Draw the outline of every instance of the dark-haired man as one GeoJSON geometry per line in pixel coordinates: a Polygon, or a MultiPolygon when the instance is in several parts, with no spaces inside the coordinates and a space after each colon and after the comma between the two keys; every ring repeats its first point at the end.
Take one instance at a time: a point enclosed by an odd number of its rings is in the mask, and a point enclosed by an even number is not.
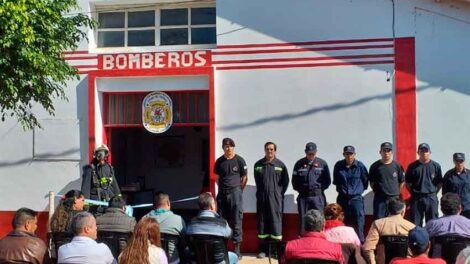
{"type": "Polygon", "coordinates": [[[214,167],[214,171],[219,190],[218,189],[217,202],[220,215],[226,219],[233,230],[233,234],[232,239],[235,246],[235,251],[241,259],[240,248],[242,240],[243,201],[243,189],[245,188],[247,181],[247,166],[245,160],[240,156],[236,154],[234,150],[235,146],[234,140],[230,138],[224,138],[222,141],[222,146],[224,154],[216,160],[214,167]]]}
{"type": "MultiPolygon", "coordinates": [[[[190,236],[193,235],[210,235],[222,237],[226,238],[230,238],[232,234],[232,231],[228,224],[226,220],[221,217],[217,213],[217,207],[216,202],[214,198],[211,193],[203,193],[199,195],[198,201],[198,205],[200,210],[196,217],[192,218],[186,229],[186,234],[190,236]]],[[[229,256],[230,264],[234,263],[238,263],[238,257],[234,252],[229,252],[229,256]]],[[[220,262],[225,263],[223,259],[221,259],[220,262]]]]}
{"type": "Polygon", "coordinates": [[[393,145],[389,142],[385,142],[380,145],[380,151],[381,159],[376,161],[370,166],[369,173],[369,181],[374,192],[373,209],[374,220],[382,218],[388,215],[386,203],[388,199],[395,197],[399,197],[401,189],[405,180],[404,169],[398,162],[393,159],[393,145]]]}
{"type": "Polygon", "coordinates": [[[426,228],[431,238],[434,237],[444,235],[453,235],[465,237],[470,238],[470,219],[460,215],[461,209],[461,203],[460,199],[458,195],[454,193],[445,193],[441,198],[441,210],[444,215],[439,218],[431,220],[426,224],[426,228]]]}
{"type": "Polygon", "coordinates": [[[363,247],[364,250],[369,264],[381,263],[385,263],[385,257],[384,252],[377,252],[380,254],[377,254],[379,258],[376,261],[375,252],[381,236],[388,236],[392,235],[401,236],[407,236],[410,230],[416,226],[412,223],[404,219],[405,209],[405,203],[398,198],[390,198],[387,203],[387,208],[389,213],[389,217],[382,218],[374,221],[370,228],[363,247]]]}
{"type": "Polygon", "coordinates": [[[470,219],[470,173],[465,166],[465,153],[454,153],[453,156],[454,168],[447,171],[444,176],[442,189],[442,193],[445,194],[450,192],[458,194],[461,200],[462,208],[462,215],[470,219]]]}
{"type": "Polygon", "coordinates": [[[103,215],[98,216],[96,219],[97,227],[99,231],[127,232],[133,232],[136,222],[135,218],[127,215],[125,211],[126,204],[123,198],[119,196],[114,196],[108,203],[108,207],[103,215]]]}
{"type": "Polygon", "coordinates": [[[410,231],[408,235],[408,246],[412,254],[411,258],[394,258],[389,264],[446,264],[445,260],[438,258],[429,258],[428,255],[430,248],[430,239],[426,229],[420,227],[416,227],[410,231]]]}
{"type": "Polygon", "coordinates": [[[337,202],[343,209],[345,218],[344,221],[346,225],[353,227],[362,243],[364,242],[364,233],[365,217],[363,192],[368,188],[368,174],[367,169],[362,162],[356,159],[355,146],[348,145],[343,148],[343,159],[337,162],[334,167],[333,174],[333,184],[336,185],[336,189],[338,193],[337,202]]]}
{"type": "Polygon", "coordinates": [[[282,239],[282,226],[283,204],[283,199],[289,183],[289,177],[287,169],[284,163],[276,157],[277,145],[271,141],[264,144],[265,157],[257,161],[254,166],[254,176],[256,184],[257,212],[257,217],[258,237],[260,241],[258,258],[264,258],[266,249],[264,242],[269,239],[279,241],[282,239]]]}
{"type": "Polygon", "coordinates": [[[26,208],[22,208],[17,210],[12,221],[13,231],[0,240],[0,263],[26,263],[41,264],[46,261],[47,254],[45,254],[47,249],[45,243],[34,234],[37,228],[37,213],[30,209],[26,208]]]}
{"type": "MultiPolygon", "coordinates": [[[[160,232],[163,234],[167,234],[180,237],[180,242],[185,231],[185,223],[181,216],[174,214],[171,210],[171,205],[170,198],[168,194],[163,192],[156,192],[154,199],[154,210],[150,211],[145,217],[151,217],[156,219],[160,226],[160,232]]],[[[170,240],[168,243],[168,253],[169,263],[179,263],[179,253],[177,249],[176,251],[178,245],[175,244],[175,241],[170,240]]]]}
{"type": "Polygon", "coordinates": [[[306,156],[295,163],[292,176],[292,181],[293,189],[299,192],[297,199],[297,203],[299,218],[299,232],[301,235],[304,231],[304,224],[303,222],[306,212],[311,209],[322,211],[326,205],[326,199],[324,193],[331,183],[331,178],[328,164],[322,159],[317,156],[317,145],[312,142],[306,143],[305,152],[306,156]]]}
{"type": "Polygon", "coordinates": [[[411,163],[408,167],[405,175],[405,179],[407,186],[411,193],[410,206],[410,221],[415,223],[418,227],[423,225],[423,217],[427,222],[438,217],[438,201],[437,194],[442,186],[443,179],[441,167],[438,163],[431,159],[431,150],[429,144],[425,143],[421,143],[418,147],[418,151],[419,159],[411,163]]]}

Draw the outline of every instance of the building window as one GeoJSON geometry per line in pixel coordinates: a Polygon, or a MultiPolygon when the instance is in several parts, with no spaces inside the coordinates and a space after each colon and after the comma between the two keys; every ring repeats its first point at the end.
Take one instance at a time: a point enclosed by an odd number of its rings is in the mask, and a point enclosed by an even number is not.
{"type": "Polygon", "coordinates": [[[193,7],[191,8],[163,9],[156,9],[140,11],[106,12],[98,12],[98,18],[99,26],[97,32],[97,44],[98,48],[117,47],[158,46],[216,44],[216,9],[213,7],[193,7]]]}

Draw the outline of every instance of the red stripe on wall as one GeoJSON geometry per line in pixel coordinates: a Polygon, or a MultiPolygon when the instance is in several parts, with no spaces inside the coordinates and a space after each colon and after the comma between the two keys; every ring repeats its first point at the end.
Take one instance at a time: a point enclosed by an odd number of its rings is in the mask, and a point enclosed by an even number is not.
{"type": "Polygon", "coordinates": [[[292,58],[284,58],[262,59],[258,59],[236,60],[225,60],[213,61],[213,64],[222,64],[255,63],[259,63],[280,62],[284,62],[307,61],[312,61],[335,60],[358,59],[382,58],[387,58],[394,57],[394,54],[373,54],[369,55],[359,55],[337,56],[330,56],[314,57],[292,58]]]}
{"type": "Polygon", "coordinates": [[[390,64],[394,62],[393,60],[381,60],[377,61],[369,61],[347,62],[324,63],[318,63],[296,64],[290,64],[268,65],[259,65],[239,66],[235,66],[217,67],[216,70],[235,70],[258,69],[269,69],[286,68],[290,68],[313,67],[323,67],[342,66],[361,65],[384,64],[390,64]]]}
{"type": "MultiPolygon", "coordinates": [[[[408,164],[416,159],[416,153],[417,131],[416,124],[417,120],[416,101],[416,82],[415,59],[415,39],[411,37],[407,38],[399,38],[395,40],[395,114],[396,118],[395,123],[396,151],[397,160],[406,168],[408,164]]],[[[401,193],[404,198],[409,198],[409,194],[405,188],[401,193]]]]}
{"type": "Polygon", "coordinates": [[[74,57],[64,57],[64,60],[68,61],[69,60],[85,60],[98,59],[98,56],[94,55],[96,56],[90,56],[74,57]]]}
{"type": "MultiPolygon", "coordinates": [[[[2,238],[10,232],[12,231],[12,220],[14,216],[15,212],[16,211],[0,211],[0,238],[2,238]]],[[[36,235],[37,235],[46,242],[47,233],[48,217],[49,213],[45,211],[43,212],[38,212],[38,227],[36,231],[36,235]]]]}
{"type": "Polygon", "coordinates": [[[318,41],[299,42],[279,43],[269,43],[251,44],[229,45],[221,45],[217,46],[217,49],[221,49],[242,48],[247,48],[270,47],[300,46],[305,45],[317,45],[334,44],[355,43],[359,43],[378,42],[393,41],[393,38],[377,38],[375,39],[356,39],[340,40],[318,41]]]}
{"type": "Polygon", "coordinates": [[[285,49],[277,49],[255,50],[249,50],[227,51],[215,51],[211,53],[214,55],[230,55],[253,54],[276,53],[298,52],[317,51],[345,50],[352,50],[369,49],[392,48],[395,46],[393,45],[361,45],[357,46],[345,46],[327,47],[305,48],[301,48],[291,49],[293,48],[285,49]]]}
{"type": "Polygon", "coordinates": [[[89,54],[88,50],[77,50],[73,51],[65,51],[61,53],[63,54],[89,54]]]}

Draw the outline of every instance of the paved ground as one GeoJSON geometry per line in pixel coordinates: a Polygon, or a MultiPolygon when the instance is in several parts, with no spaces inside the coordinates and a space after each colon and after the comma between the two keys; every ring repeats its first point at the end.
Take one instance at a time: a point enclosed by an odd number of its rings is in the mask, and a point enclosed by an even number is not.
{"type": "MultiPolygon", "coordinates": [[[[243,254],[243,256],[242,260],[238,263],[243,264],[260,264],[265,263],[263,264],[268,264],[269,262],[268,258],[261,259],[257,259],[255,255],[249,255],[243,254]]],[[[276,264],[278,263],[277,260],[273,259],[271,261],[272,264],[276,264]]]]}

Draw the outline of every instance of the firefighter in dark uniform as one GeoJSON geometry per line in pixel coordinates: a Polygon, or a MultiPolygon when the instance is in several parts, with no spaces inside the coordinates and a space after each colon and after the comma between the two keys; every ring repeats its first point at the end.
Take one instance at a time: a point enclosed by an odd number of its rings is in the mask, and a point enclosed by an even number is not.
{"type": "Polygon", "coordinates": [[[317,152],[317,147],[315,143],[310,142],[306,144],[305,150],[306,156],[295,163],[292,176],[292,181],[293,189],[299,192],[297,199],[297,203],[299,216],[299,231],[301,234],[305,231],[303,218],[308,210],[313,209],[323,211],[326,204],[326,199],[324,193],[331,183],[331,178],[327,162],[316,156],[317,152]]]}
{"type": "Polygon", "coordinates": [[[277,145],[272,142],[268,142],[264,145],[265,157],[257,161],[254,166],[254,175],[257,191],[256,190],[257,206],[257,219],[258,237],[260,240],[260,250],[257,258],[265,258],[266,247],[265,240],[271,240],[280,241],[282,238],[282,226],[283,204],[283,199],[289,183],[289,177],[287,169],[284,163],[276,157],[277,145]]]}
{"type": "Polygon", "coordinates": [[[387,201],[392,198],[398,198],[402,187],[403,187],[405,179],[404,170],[402,166],[397,161],[393,160],[393,145],[389,142],[383,142],[380,147],[380,151],[381,159],[372,164],[369,170],[369,182],[374,192],[373,209],[373,214],[375,220],[388,216],[387,205],[387,201]]]}
{"type": "Polygon", "coordinates": [[[243,189],[245,188],[247,181],[247,168],[244,158],[234,153],[235,142],[230,138],[224,138],[222,142],[222,147],[225,153],[215,161],[214,171],[218,185],[217,205],[218,205],[219,214],[227,220],[233,231],[232,239],[235,246],[235,252],[241,260],[240,245],[242,241],[243,198],[243,189]]]}
{"type": "Polygon", "coordinates": [[[109,153],[109,149],[104,143],[95,148],[94,157],[91,163],[83,167],[82,185],[81,190],[84,194],[85,198],[95,200],[108,202],[113,197],[121,194],[119,187],[114,174],[113,166],[107,162],[109,153]]]}
{"type": "Polygon", "coordinates": [[[443,181],[441,166],[430,158],[431,152],[430,146],[426,143],[421,143],[418,147],[418,151],[419,159],[411,163],[408,167],[405,175],[405,179],[407,186],[411,193],[410,204],[410,209],[409,220],[418,226],[423,226],[423,219],[425,216],[427,222],[438,217],[438,205],[437,192],[441,189],[443,181]]]}
{"type": "Polygon", "coordinates": [[[443,181],[442,194],[451,193],[455,193],[460,196],[462,209],[461,215],[470,218],[470,171],[467,170],[465,166],[465,153],[453,153],[453,160],[455,167],[447,171],[444,176],[443,181]]]}
{"type": "Polygon", "coordinates": [[[338,193],[337,202],[343,209],[345,218],[344,223],[349,226],[353,227],[362,243],[364,242],[364,230],[365,220],[364,199],[361,194],[368,188],[368,174],[367,169],[362,162],[356,159],[356,155],[355,148],[350,145],[343,147],[343,155],[344,159],[337,162],[334,167],[333,174],[333,184],[336,185],[336,189],[338,193]]]}

